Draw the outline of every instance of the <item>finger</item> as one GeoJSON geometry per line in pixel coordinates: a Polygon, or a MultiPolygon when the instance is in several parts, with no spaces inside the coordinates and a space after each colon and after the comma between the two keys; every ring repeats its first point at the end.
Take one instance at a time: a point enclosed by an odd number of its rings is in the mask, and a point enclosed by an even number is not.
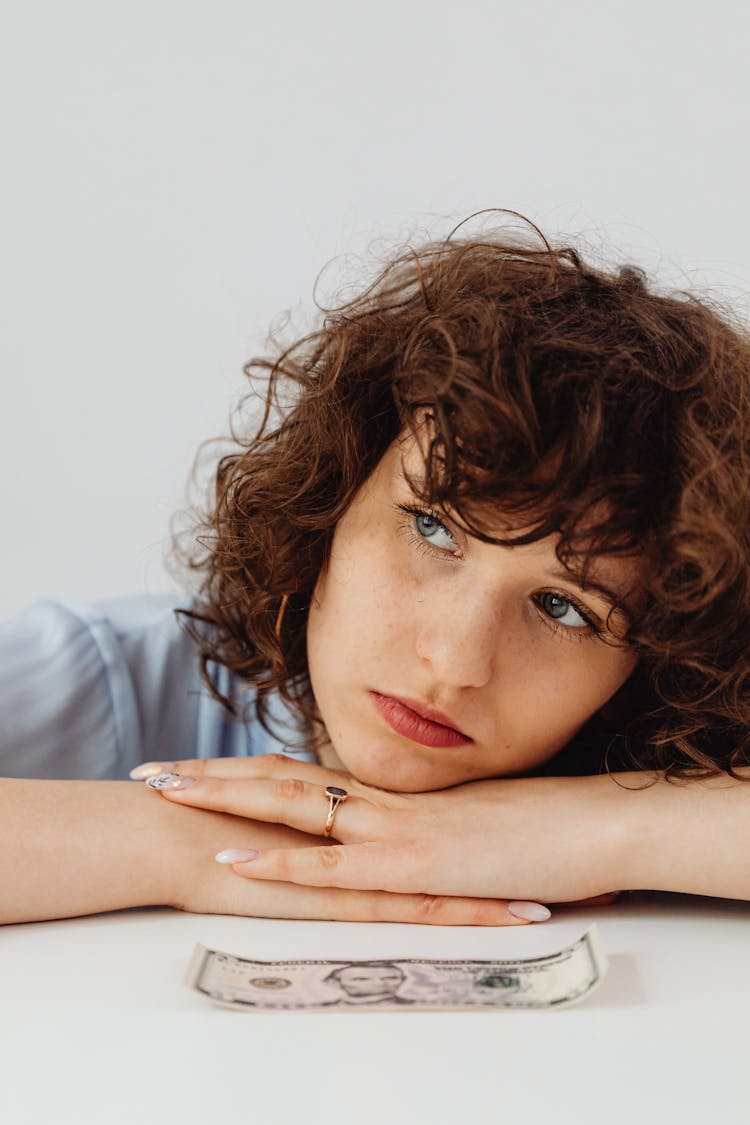
{"type": "Polygon", "coordinates": [[[392,922],[452,926],[512,926],[533,924],[529,920],[516,917],[508,911],[508,902],[504,900],[388,893],[384,891],[369,892],[313,887],[301,887],[286,883],[267,883],[259,884],[247,883],[237,901],[236,912],[258,917],[363,922],[392,922]]]}
{"type": "Polygon", "coordinates": [[[252,861],[231,864],[234,872],[247,878],[280,881],[310,886],[374,891],[381,890],[403,894],[411,892],[420,874],[404,863],[403,849],[395,849],[376,842],[367,842],[303,848],[271,848],[259,851],[252,861]]]}
{"type": "MultiPolygon", "coordinates": [[[[232,871],[245,878],[259,881],[276,880],[312,887],[374,891],[381,889],[407,897],[419,875],[413,868],[409,869],[403,862],[403,850],[391,849],[379,842],[372,841],[364,843],[321,847],[269,849],[257,851],[256,857],[249,861],[232,863],[232,871]]],[[[621,892],[609,892],[604,894],[575,902],[551,903],[557,907],[571,907],[579,905],[606,906],[619,899],[621,892]]]]}
{"type": "Polygon", "coordinates": [[[132,780],[145,780],[162,772],[175,772],[198,778],[209,776],[224,778],[266,778],[295,776],[323,785],[336,783],[336,779],[351,776],[341,771],[334,770],[313,763],[305,762],[280,754],[266,754],[252,757],[219,757],[204,759],[187,759],[143,762],[134,768],[129,775],[132,780]]]}
{"type": "MultiPolygon", "coordinates": [[[[276,780],[253,780],[204,776],[186,789],[170,788],[170,777],[178,782],[183,775],[167,773],[151,780],[152,786],[172,803],[190,806],[288,826],[313,835],[323,835],[330,803],[323,787],[295,777],[286,777],[276,780]]],[[[347,842],[371,838],[376,832],[379,813],[365,799],[349,796],[336,807],[331,838],[347,842]]]]}

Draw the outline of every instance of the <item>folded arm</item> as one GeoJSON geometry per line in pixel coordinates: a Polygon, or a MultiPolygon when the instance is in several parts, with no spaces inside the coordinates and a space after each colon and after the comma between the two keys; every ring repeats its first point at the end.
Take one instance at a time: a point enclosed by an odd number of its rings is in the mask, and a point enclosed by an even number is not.
{"type": "MultiPolygon", "coordinates": [[[[16,779],[0,778],[0,853],[3,859],[0,880],[0,924],[70,917],[133,907],[175,905],[186,867],[223,838],[230,827],[256,842],[266,826],[234,825],[232,816],[193,811],[189,822],[180,822],[178,810],[158,807],[140,787],[117,781],[16,779]]],[[[284,839],[302,842],[305,836],[286,829],[284,839]]]]}
{"type": "Polygon", "coordinates": [[[214,857],[229,841],[242,848],[303,848],[318,845],[319,838],[288,827],[264,823],[224,812],[176,808],[146,787],[132,782],[22,779],[1,778],[0,789],[0,925],[73,917],[133,907],[167,906],[186,911],[253,917],[416,922],[453,925],[521,925],[529,923],[509,913],[506,902],[457,898],[438,901],[425,895],[308,887],[282,882],[247,882],[215,862],[214,857]]]}
{"type": "MultiPolygon", "coordinates": [[[[624,878],[623,889],[653,889],[745,900],[750,900],[750,781],[737,781],[727,775],[701,780],[673,780],[667,783],[661,773],[653,787],[643,789],[643,775],[633,772],[616,775],[620,783],[630,788],[623,791],[612,783],[611,803],[612,815],[622,818],[622,838],[619,864],[624,878]]],[[[735,772],[741,777],[750,779],[750,767],[740,767],[735,772]]]]}
{"type": "Polygon", "coordinates": [[[2,856],[2,876],[0,880],[0,923],[36,921],[169,902],[169,856],[165,847],[164,822],[132,787],[115,781],[83,781],[0,778],[0,849],[2,856]]]}
{"type": "MultiPolygon", "coordinates": [[[[543,903],[572,902],[620,890],[652,889],[750,900],[750,783],[723,775],[706,780],[665,781],[662,773],[623,772],[583,777],[508,778],[473,782],[433,793],[397,794],[369,787],[342,773],[272,755],[253,760],[219,759],[171,763],[170,769],[199,778],[191,788],[161,790],[161,798],[169,803],[224,811],[321,835],[326,808],[325,785],[345,786],[350,796],[337,812],[334,833],[338,846],[267,848],[249,862],[236,862],[231,869],[249,881],[274,880],[309,886],[389,890],[393,892],[531,899],[543,903]]],[[[223,848],[243,847],[230,835],[223,841],[223,848]]],[[[736,773],[750,777],[750,767],[736,773]]]]}

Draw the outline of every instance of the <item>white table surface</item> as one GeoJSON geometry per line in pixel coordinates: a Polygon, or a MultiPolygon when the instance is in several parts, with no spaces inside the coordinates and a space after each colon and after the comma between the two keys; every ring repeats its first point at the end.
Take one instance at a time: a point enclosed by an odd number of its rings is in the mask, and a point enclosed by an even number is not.
{"type": "Polygon", "coordinates": [[[559,909],[547,924],[497,929],[261,920],[181,913],[168,909],[126,910],[76,919],[0,927],[0,1120],[5,1125],[80,1123],[143,1125],[160,1122],[283,1125],[294,1123],[400,1123],[539,1122],[750,1122],[750,1090],[745,1073],[750,1055],[750,903],[642,891],[612,907],[559,909]],[[608,977],[586,1001],[567,1010],[459,1013],[361,1012],[259,1014],[221,1009],[181,983],[195,943],[249,957],[531,957],[565,946],[595,920],[610,964],[608,977]]]}

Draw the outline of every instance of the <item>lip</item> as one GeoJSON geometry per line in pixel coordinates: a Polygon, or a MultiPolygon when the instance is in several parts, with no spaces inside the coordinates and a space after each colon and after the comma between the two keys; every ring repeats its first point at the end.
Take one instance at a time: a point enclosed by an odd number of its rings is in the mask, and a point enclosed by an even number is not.
{"type": "Polygon", "coordinates": [[[472,739],[452,725],[450,718],[442,713],[416,702],[371,691],[370,695],[378,712],[393,730],[417,743],[432,747],[441,748],[470,744],[472,739]]]}

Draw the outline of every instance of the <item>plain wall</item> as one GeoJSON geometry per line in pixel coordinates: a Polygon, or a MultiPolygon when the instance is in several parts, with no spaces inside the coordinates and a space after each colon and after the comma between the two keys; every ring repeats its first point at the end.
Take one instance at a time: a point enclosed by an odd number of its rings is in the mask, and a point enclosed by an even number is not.
{"type": "Polygon", "coordinates": [[[0,448],[3,522],[0,615],[6,616],[41,596],[78,600],[175,589],[163,566],[170,515],[185,504],[189,470],[200,441],[226,431],[231,410],[246,387],[241,365],[262,349],[270,323],[289,309],[301,329],[311,323],[313,285],[321,267],[320,300],[369,273],[373,255],[393,243],[443,235],[469,213],[489,206],[520,210],[552,236],[568,235],[593,252],[641,262],[660,283],[703,288],[747,313],[750,284],[750,233],[746,219],[748,176],[748,8],[738,3],[553,2],[380,3],[134,0],[128,3],[34,1],[5,7],[0,58],[2,93],[2,295],[0,448]]]}

